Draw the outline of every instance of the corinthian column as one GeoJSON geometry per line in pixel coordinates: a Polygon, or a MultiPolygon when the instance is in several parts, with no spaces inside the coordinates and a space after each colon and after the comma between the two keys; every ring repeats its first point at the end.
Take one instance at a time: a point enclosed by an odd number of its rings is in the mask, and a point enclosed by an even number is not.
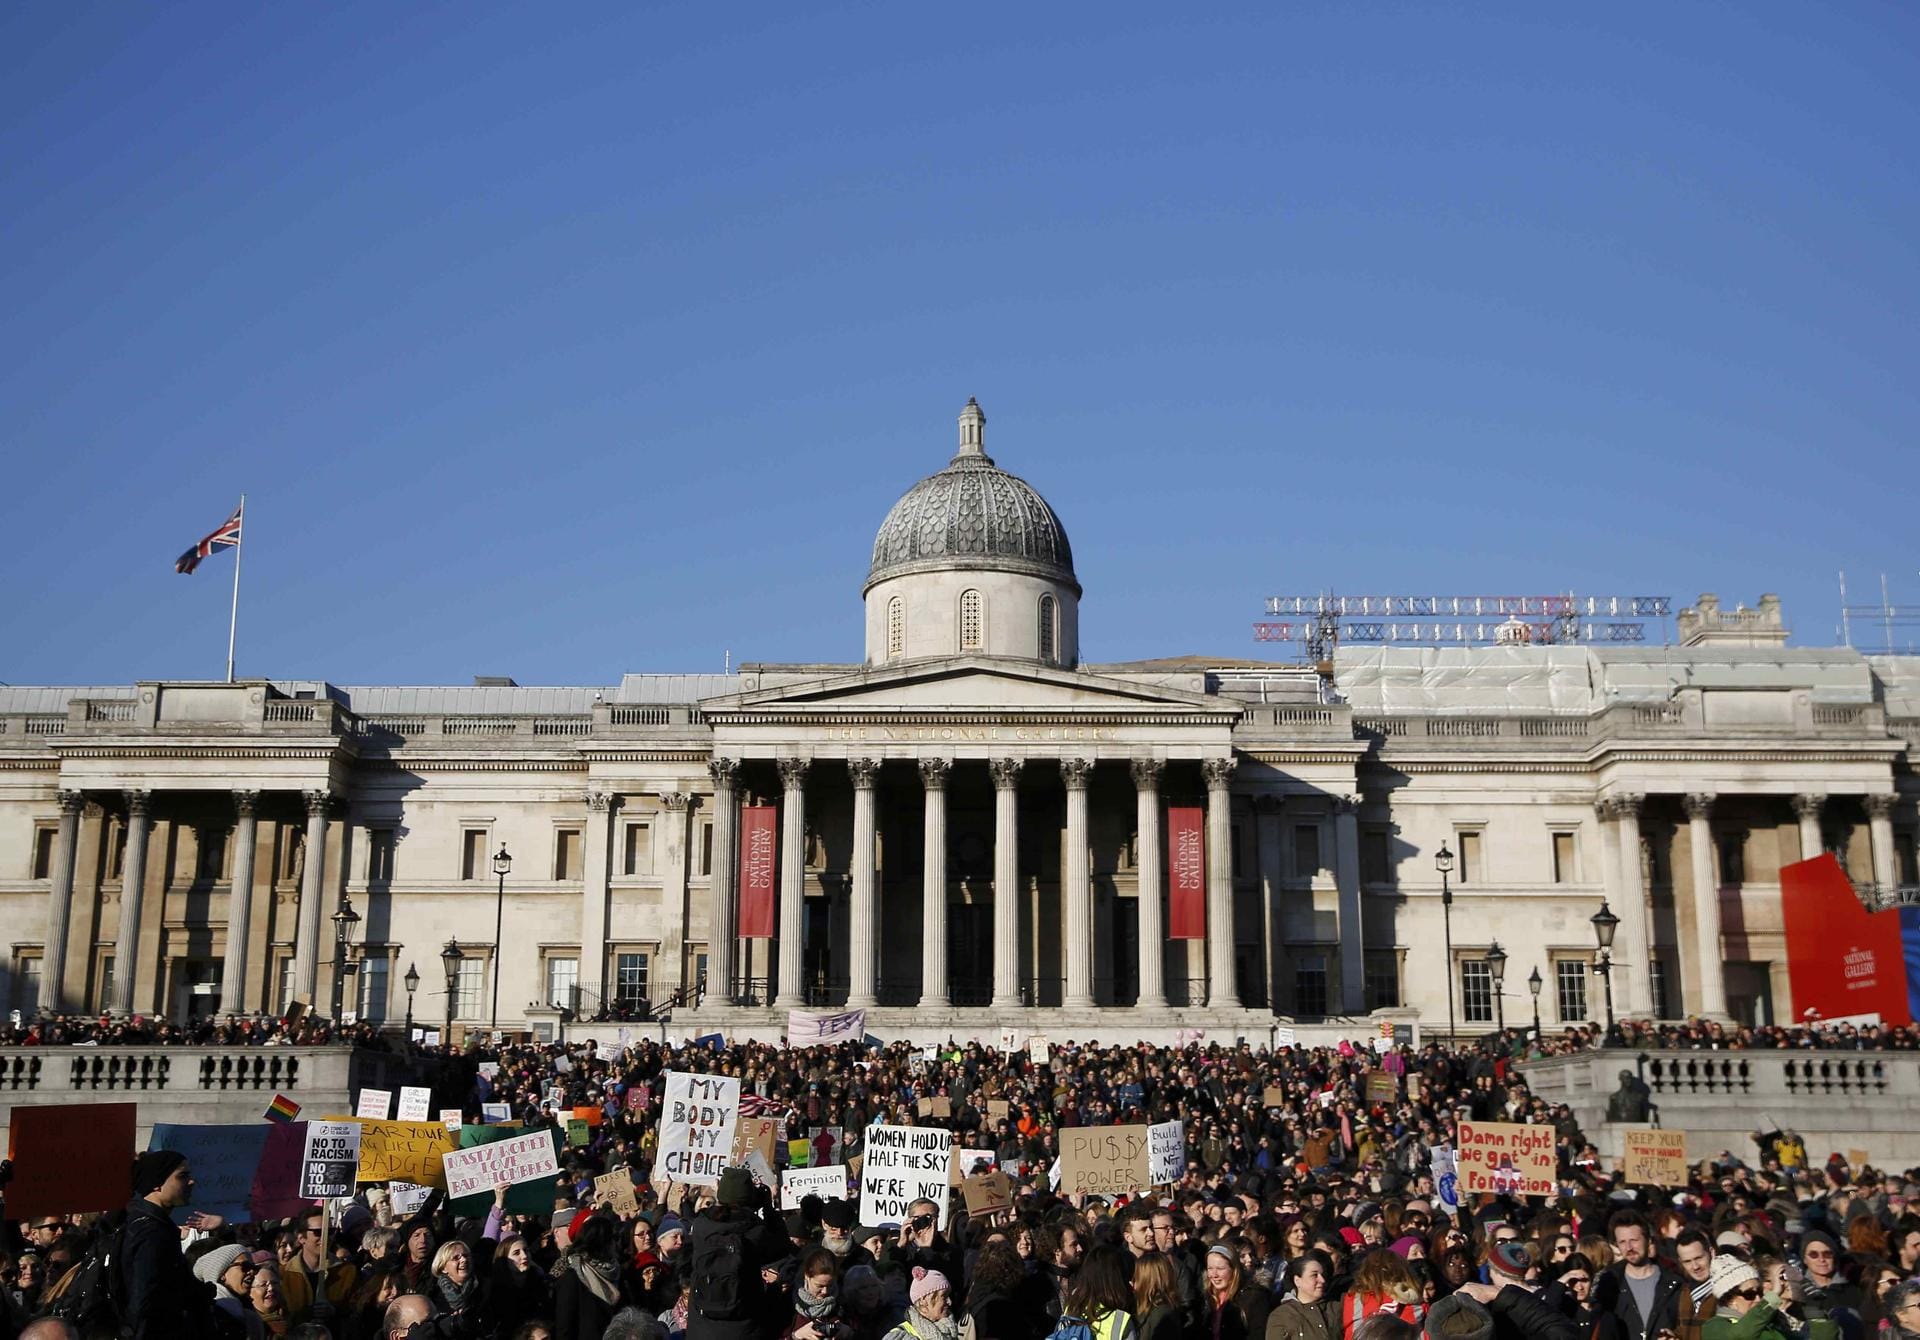
{"type": "Polygon", "coordinates": [[[1651,937],[1648,923],[1647,894],[1643,874],[1639,813],[1645,796],[1637,794],[1623,794],[1615,798],[1615,810],[1618,822],[1618,869],[1623,905],[1613,909],[1620,916],[1626,971],[1614,970],[1621,982],[1626,1012],[1644,1017],[1651,1014],[1651,937]]]}
{"type": "Polygon", "coordinates": [[[1819,794],[1803,793],[1792,796],[1792,804],[1799,821],[1801,860],[1811,859],[1820,855],[1825,850],[1821,825],[1821,815],[1826,796],[1819,794]]]}
{"type": "Polygon", "coordinates": [[[144,888],[149,826],[150,793],[142,789],[124,792],[127,811],[125,849],[123,858],[120,917],[116,945],[112,1008],[115,1015],[124,1016],[132,1013],[139,956],[139,926],[144,888]]]}
{"type": "Polygon", "coordinates": [[[1066,958],[1066,980],[1063,1001],[1064,1008],[1091,1008],[1094,1004],[1092,986],[1093,912],[1088,843],[1088,806],[1087,785],[1093,764],[1086,758],[1068,757],[1060,759],[1060,770],[1066,790],[1066,847],[1064,871],[1066,958]]]}
{"type": "Polygon", "coordinates": [[[776,1006],[789,1010],[800,1008],[805,1004],[803,985],[804,883],[805,879],[805,788],[810,760],[792,757],[779,759],[777,765],[783,788],[779,902],[779,937],[776,1006]]]}
{"type": "Polygon", "coordinates": [[[36,1003],[41,1013],[55,1014],[64,1010],[62,987],[69,934],[79,821],[85,798],[83,792],[63,789],[58,796],[60,815],[51,870],[39,999],[36,1003]]]}
{"type": "Polygon", "coordinates": [[[1718,889],[1714,874],[1710,818],[1715,796],[1705,793],[1690,793],[1683,798],[1689,821],[1690,864],[1694,898],[1696,957],[1701,1013],[1717,1017],[1727,1014],[1721,941],[1722,927],[1718,889]]]}
{"type": "Polygon", "coordinates": [[[708,766],[715,793],[709,890],[709,913],[712,927],[709,939],[710,970],[722,982],[727,1002],[734,1000],[734,957],[737,939],[734,878],[737,855],[736,820],[736,787],[740,770],[736,760],[717,757],[709,760],[708,766]]]}
{"type": "Polygon", "coordinates": [[[923,952],[921,1007],[945,1009],[949,1004],[946,854],[947,840],[946,784],[952,761],[942,757],[925,757],[918,760],[924,795],[923,841],[923,952]]]}
{"type": "Polygon", "coordinates": [[[994,980],[992,1004],[997,1009],[1017,1009],[1020,1005],[1018,950],[1019,900],[1017,808],[1021,758],[992,759],[990,767],[995,793],[994,902],[994,980]]]}
{"type": "Polygon", "coordinates": [[[1137,1007],[1162,1008],[1166,1005],[1164,978],[1164,924],[1162,912],[1163,882],[1161,854],[1163,838],[1161,812],[1157,789],[1162,765],[1153,758],[1134,758],[1130,766],[1136,790],[1138,981],[1137,1007]]]}
{"type": "Polygon", "coordinates": [[[304,793],[307,817],[297,930],[294,996],[315,1008],[322,921],[328,792],[316,790],[304,793]]]}
{"type": "Polygon", "coordinates": [[[1365,1014],[1364,912],[1360,877],[1357,813],[1361,799],[1360,795],[1337,796],[1334,802],[1335,828],[1336,880],[1338,894],[1342,1001],[1343,1011],[1350,1015],[1365,1014]]]}
{"type": "Polygon", "coordinates": [[[879,759],[854,758],[847,761],[854,788],[854,806],[849,941],[851,958],[848,1003],[849,1008],[867,1008],[877,1003],[876,978],[877,902],[875,894],[876,851],[875,785],[879,770],[879,759]]]}
{"type": "Polygon", "coordinates": [[[1231,864],[1230,783],[1236,761],[1229,757],[1204,759],[1202,767],[1207,789],[1208,858],[1207,911],[1208,1007],[1221,1009],[1238,1003],[1235,976],[1235,942],[1231,864]]]}
{"type": "Polygon", "coordinates": [[[1874,882],[1881,889],[1891,893],[1899,883],[1891,817],[1895,798],[1889,793],[1867,794],[1863,798],[1869,821],[1872,865],[1874,882]]]}
{"type": "MultiPolygon", "coordinates": [[[[613,794],[595,790],[586,794],[587,812],[584,837],[585,847],[582,873],[581,938],[577,983],[582,1002],[597,1007],[604,1000],[612,837],[613,794]]],[[[560,1001],[560,1006],[572,1008],[574,1001],[560,1001]]]]}
{"type": "Polygon", "coordinates": [[[256,818],[257,792],[242,790],[234,793],[236,823],[233,839],[235,845],[232,862],[220,1009],[223,1014],[234,1015],[244,1011],[257,822],[256,818]]]}

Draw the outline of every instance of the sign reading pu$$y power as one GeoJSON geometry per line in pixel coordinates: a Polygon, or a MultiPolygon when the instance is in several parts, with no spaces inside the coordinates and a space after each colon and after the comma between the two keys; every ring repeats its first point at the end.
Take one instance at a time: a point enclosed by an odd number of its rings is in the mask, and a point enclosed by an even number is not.
{"type": "Polygon", "coordinates": [[[1062,1173],[1061,1189],[1064,1194],[1082,1193],[1106,1196],[1145,1191],[1152,1185],[1149,1161],[1150,1138],[1147,1125],[1129,1125],[1108,1127],[1068,1128],[1059,1131],[1062,1173]]]}
{"type": "Polygon", "coordinates": [[[655,1167],[656,1181],[716,1187],[731,1154],[740,1101],[740,1079],[733,1077],[667,1072],[661,1119],[659,1152],[655,1167]]]}
{"type": "Polygon", "coordinates": [[[946,1206],[952,1154],[951,1132],[943,1128],[876,1125],[868,1129],[861,1172],[860,1222],[863,1226],[878,1227],[905,1223],[913,1201],[925,1199],[940,1207],[946,1206]]]}
{"type": "Polygon", "coordinates": [[[1552,1126],[1462,1121],[1458,1127],[1456,1170],[1458,1190],[1464,1194],[1554,1195],[1556,1188],[1555,1130],[1552,1126]]]}

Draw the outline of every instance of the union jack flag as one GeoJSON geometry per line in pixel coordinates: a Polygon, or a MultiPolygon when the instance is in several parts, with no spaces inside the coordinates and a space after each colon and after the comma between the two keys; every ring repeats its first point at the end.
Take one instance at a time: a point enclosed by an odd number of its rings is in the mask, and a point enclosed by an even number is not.
{"type": "Polygon", "coordinates": [[[229,519],[180,556],[175,562],[176,573],[192,574],[202,560],[210,556],[218,548],[237,547],[241,541],[243,504],[234,511],[229,519]]]}
{"type": "Polygon", "coordinates": [[[751,1093],[742,1093],[737,1111],[741,1117],[760,1118],[782,1115],[787,1109],[787,1105],[774,1099],[751,1093]]]}

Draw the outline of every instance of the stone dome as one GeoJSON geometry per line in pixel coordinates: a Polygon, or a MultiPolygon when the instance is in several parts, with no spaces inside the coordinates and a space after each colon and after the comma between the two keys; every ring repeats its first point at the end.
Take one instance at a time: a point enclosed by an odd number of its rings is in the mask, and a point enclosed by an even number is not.
{"type": "Polygon", "coordinates": [[[876,536],[867,588],[886,578],[912,572],[954,569],[988,569],[1026,573],[1055,580],[1079,593],[1066,530],[1047,502],[1027,482],[997,467],[983,449],[984,414],[972,398],[960,418],[960,449],[945,469],[918,482],[891,508],[876,536]]]}

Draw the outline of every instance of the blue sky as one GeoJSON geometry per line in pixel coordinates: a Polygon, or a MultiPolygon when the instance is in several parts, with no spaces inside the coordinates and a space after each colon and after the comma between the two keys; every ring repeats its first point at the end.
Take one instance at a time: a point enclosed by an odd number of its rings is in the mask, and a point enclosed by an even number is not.
{"type": "Polygon", "coordinates": [[[1840,568],[1864,601],[1887,571],[1896,598],[1920,603],[1914,534],[1920,237],[1920,19],[1909,5],[1449,6],[1251,6],[1201,17],[1174,6],[11,5],[0,16],[0,517],[17,560],[0,613],[0,679],[25,684],[219,676],[224,662],[230,558],[177,577],[171,560],[249,494],[239,672],[367,682],[610,682],[625,670],[717,671],[724,660],[858,660],[860,592],[874,530],[895,497],[946,460],[968,395],[988,411],[988,450],[1054,502],[1077,553],[1085,658],[1260,654],[1249,629],[1272,592],[1585,591],[1782,597],[1798,642],[1833,641],[1840,568]]]}

